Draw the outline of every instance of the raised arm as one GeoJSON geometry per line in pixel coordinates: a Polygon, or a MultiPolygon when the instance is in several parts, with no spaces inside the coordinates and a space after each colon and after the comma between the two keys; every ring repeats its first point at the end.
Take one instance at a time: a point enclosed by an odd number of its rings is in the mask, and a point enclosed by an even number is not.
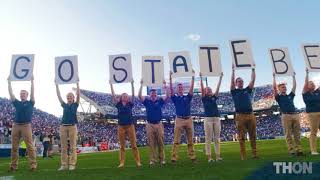
{"type": "Polygon", "coordinates": [[[191,85],[189,90],[189,94],[192,95],[193,95],[194,91],[194,82],[195,78],[194,74],[195,76],[195,72],[196,71],[192,70],[193,76],[192,75],[191,85]]]}
{"type": "Polygon", "coordinates": [[[253,89],[254,87],[256,76],[255,68],[255,64],[253,64],[251,76],[251,80],[248,86],[249,86],[250,89],[253,89]]]}
{"type": "Polygon", "coordinates": [[[200,84],[201,92],[201,96],[204,97],[205,96],[205,92],[202,78],[202,73],[201,72],[199,73],[200,79],[200,84]]]}
{"type": "Polygon", "coordinates": [[[61,95],[59,87],[59,86],[56,82],[56,93],[59,101],[61,105],[62,104],[64,103],[62,98],[61,95]]]}
{"type": "Polygon", "coordinates": [[[144,97],[142,95],[143,81],[141,78],[140,85],[138,96],[141,102],[145,101],[144,100],[144,97]]]}
{"type": "Polygon", "coordinates": [[[30,93],[31,91],[30,96],[30,100],[33,102],[35,102],[34,89],[34,77],[32,74],[31,83],[31,89],[30,93]]]}
{"type": "Polygon", "coordinates": [[[221,84],[223,76],[223,72],[221,72],[218,84],[217,85],[215,93],[215,96],[218,96],[221,84]]]}
{"type": "Polygon", "coordinates": [[[305,94],[308,90],[309,75],[309,71],[306,67],[306,75],[304,85],[302,94],[305,94]]]}
{"type": "Polygon", "coordinates": [[[236,65],[232,64],[232,70],[231,79],[230,90],[234,90],[235,88],[235,66],[236,65]]]}
{"type": "Polygon", "coordinates": [[[173,72],[171,70],[170,73],[169,77],[170,83],[170,96],[173,96],[174,94],[173,86],[172,81],[172,76],[173,72]]]}
{"type": "Polygon", "coordinates": [[[164,79],[163,84],[163,89],[165,90],[166,94],[166,96],[164,97],[162,97],[165,102],[169,99],[170,95],[170,94],[167,88],[166,82],[164,79]]]}
{"type": "Polygon", "coordinates": [[[273,73],[273,93],[275,97],[278,93],[276,80],[275,73],[273,73]]]}
{"type": "Polygon", "coordinates": [[[13,93],[11,82],[10,77],[8,77],[7,81],[8,79],[8,90],[10,97],[11,101],[17,100],[16,99],[13,93]]]}
{"type": "Polygon", "coordinates": [[[76,97],[77,95],[76,99],[76,103],[79,104],[80,102],[80,91],[79,82],[78,80],[77,84],[76,97]]]}
{"type": "Polygon", "coordinates": [[[114,104],[118,103],[119,101],[115,95],[114,88],[113,87],[113,83],[112,85],[111,81],[109,81],[110,87],[111,88],[112,100],[114,104]]]}
{"type": "Polygon", "coordinates": [[[134,100],[135,93],[134,86],[134,80],[132,80],[131,83],[132,96],[131,101],[133,104],[134,100]]]}
{"type": "Polygon", "coordinates": [[[296,77],[295,76],[296,74],[295,71],[292,77],[293,83],[292,87],[292,91],[290,92],[293,92],[295,95],[296,89],[296,77]]]}

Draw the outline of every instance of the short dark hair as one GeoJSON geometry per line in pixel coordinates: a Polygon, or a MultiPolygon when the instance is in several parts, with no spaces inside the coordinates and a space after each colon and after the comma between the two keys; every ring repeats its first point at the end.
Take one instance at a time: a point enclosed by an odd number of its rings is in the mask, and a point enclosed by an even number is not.
{"type": "Polygon", "coordinates": [[[242,79],[243,78],[240,77],[236,78],[235,82],[236,82],[241,79],[242,81],[242,79]]]}
{"type": "Polygon", "coordinates": [[[150,92],[157,92],[157,90],[155,89],[151,89],[150,92]]]}

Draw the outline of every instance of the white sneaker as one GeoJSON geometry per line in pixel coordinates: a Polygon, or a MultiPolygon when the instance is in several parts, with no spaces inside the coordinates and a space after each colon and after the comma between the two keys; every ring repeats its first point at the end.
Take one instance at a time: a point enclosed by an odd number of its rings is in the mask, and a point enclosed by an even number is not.
{"type": "Polygon", "coordinates": [[[320,154],[317,152],[313,152],[310,154],[315,156],[320,154]]]}
{"type": "Polygon", "coordinates": [[[62,166],[57,170],[60,171],[67,170],[67,167],[63,166],[62,166]]]}
{"type": "Polygon", "coordinates": [[[213,163],[215,161],[213,159],[209,159],[208,162],[209,163],[213,163]]]}
{"type": "Polygon", "coordinates": [[[159,164],[164,165],[166,164],[166,161],[160,161],[162,162],[159,164]]]}
{"type": "Polygon", "coordinates": [[[150,161],[149,164],[149,166],[153,166],[155,163],[152,161],[150,161]]]}
{"type": "Polygon", "coordinates": [[[222,161],[222,158],[220,157],[215,160],[217,161],[222,161]]]}
{"type": "Polygon", "coordinates": [[[72,171],[76,169],[76,167],[72,165],[70,165],[69,168],[70,171],[72,171]]]}

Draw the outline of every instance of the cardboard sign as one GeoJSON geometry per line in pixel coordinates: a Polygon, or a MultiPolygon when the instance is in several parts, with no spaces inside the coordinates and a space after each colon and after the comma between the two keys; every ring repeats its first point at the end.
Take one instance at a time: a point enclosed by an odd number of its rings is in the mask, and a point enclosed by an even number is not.
{"type": "Polygon", "coordinates": [[[32,77],[33,73],[34,61],[34,54],[18,54],[12,56],[11,66],[10,75],[9,79],[12,81],[30,81],[32,77]]]}
{"type": "Polygon", "coordinates": [[[302,47],[302,52],[304,56],[306,66],[310,72],[320,72],[320,44],[312,44],[308,43],[310,44],[303,44],[302,47]]]}
{"type": "Polygon", "coordinates": [[[293,67],[292,66],[291,61],[288,50],[287,48],[271,48],[273,49],[269,49],[269,53],[271,62],[273,67],[273,72],[278,76],[292,76],[294,73],[293,67]]]}
{"type": "Polygon", "coordinates": [[[164,66],[163,57],[161,56],[142,56],[142,73],[143,85],[153,87],[158,87],[162,85],[164,78],[164,66]]]}
{"type": "Polygon", "coordinates": [[[110,77],[111,83],[115,84],[116,83],[122,83],[131,82],[133,78],[132,75],[132,69],[131,54],[120,54],[116,55],[110,55],[109,58],[109,67],[110,77]]]}
{"type": "Polygon", "coordinates": [[[172,77],[190,77],[193,75],[192,70],[192,66],[191,62],[190,53],[187,51],[183,51],[179,52],[169,52],[168,55],[169,55],[170,69],[173,73],[172,77]]]}
{"type": "Polygon", "coordinates": [[[221,60],[220,55],[220,49],[218,45],[207,45],[205,46],[200,46],[199,49],[199,56],[200,72],[201,72],[203,76],[220,76],[222,72],[221,60]]]}
{"type": "Polygon", "coordinates": [[[230,43],[231,52],[233,61],[234,66],[235,64],[235,69],[247,69],[251,68],[254,63],[251,45],[249,41],[250,40],[231,40],[230,43]]]}
{"type": "Polygon", "coordinates": [[[59,84],[67,84],[76,83],[79,81],[78,72],[78,63],[77,56],[62,56],[58,57],[55,57],[55,82],[59,84]]]}

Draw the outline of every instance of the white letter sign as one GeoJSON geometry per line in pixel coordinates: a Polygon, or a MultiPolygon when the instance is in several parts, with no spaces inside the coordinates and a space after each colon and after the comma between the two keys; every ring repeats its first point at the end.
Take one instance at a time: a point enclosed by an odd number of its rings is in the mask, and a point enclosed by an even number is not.
{"type": "Polygon", "coordinates": [[[55,82],[59,84],[66,84],[77,83],[79,79],[78,74],[78,63],[77,56],[58,56],[60,57],[55,57],[55,82]]]}
{"type": "Polygon", "coordinates": [[[233,64],[234,64],[236,69],[250,69],[254,62],[252,52],[251,46],[249,40],[231,40],[230,43],[231,52],[233,60],[233,64]]]}
{"type": "Polygon", "coordinates": [[[18,55],[14,55],[13,54],[11,63],[10,80],[13,81],[30,81],[32,77],[33,73],[34,59],[34,54],[20,54],[18,55]]]}
{"type": "Polygon", "coordinates": [[[169,55],[170,69],[173,73],[172,77],[190,77],[193,75],[192,70],[192,66],[191,62],[190,53],[187,51],[183,51],[179,52],[169,52],[168,55],[169,55]]]}
{"type": "Polygon", "coordinates": [[[132,69],[131,58],[131,54],[120,54],[118,55],[110,55],[109,58],[109,67],[110,77],[111,83],[122,83],[131,82],[133,78],[132,77],[132,69]]]}
{"type": "Polygon", "coordinates": [[[199,56],[200,72],[201,72],[203,76],[220,76],[222,72],[220,54],[220,50],[218,45],[209,45],[205,46],[200,46],[199,49],[199,56]]]}
{"type": "Polygon", "coordinates": [[[143,85],[154,87],[163,85],[162,84],[164,79],[164,70],[163,57],[161,56],[142,56],[142,73],[143,85]]]}
{"type": "Polygon", "coordinates": [[[302,46],[302,50],[304,57],[306,65],[309,71],[318,72],[320,72],[320,44],[303,44],[302,46]]]}
{"type": "Polygon", "coordinates": [[[287,48],[272,48],[274,49],[269,49],[269,53],[271,62],[273,66],[273,71],[276,75],[281,76],[292,76],[294,73],[293,67],[292,66],[291,61],[288,50],[287,48]]]}

